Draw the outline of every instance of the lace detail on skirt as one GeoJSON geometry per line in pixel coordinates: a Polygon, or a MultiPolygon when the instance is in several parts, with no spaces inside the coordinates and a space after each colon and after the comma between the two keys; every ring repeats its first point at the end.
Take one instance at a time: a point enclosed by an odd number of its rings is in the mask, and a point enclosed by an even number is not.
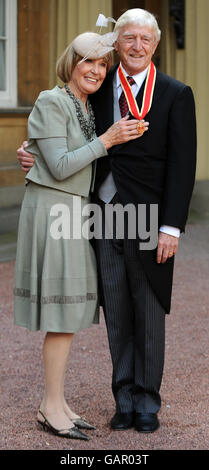
{"type": "Polygon", "coordinates": [[[30,298],[30,302],[34,303],[49,304],[53,303],[56,304],[68,304],[83,303],[87,301],[96,300],[97,298],[97,294],[95,293],[88,293],[85,295],[76,295],[70,296],[56,295],[52,295],[39,298],[37,295],[31,295],[31,293],[29,289],[19,288],[15,288],[14,291],[14,295],[17,296],[21,297],[30,298]]]}

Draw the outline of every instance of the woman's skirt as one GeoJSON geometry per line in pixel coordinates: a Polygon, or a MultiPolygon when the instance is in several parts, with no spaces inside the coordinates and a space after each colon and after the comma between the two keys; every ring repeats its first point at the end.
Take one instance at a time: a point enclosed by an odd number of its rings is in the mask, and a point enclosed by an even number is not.
{"type": "Polygon", "coordinates": [[[14,303],[14,318],[15,324],[25,327],[33,331],[38,330],[57,332],[73,333],[99,322],[99,308],[97,292],[97,278],[96,261],[93,249],[87,237],[82,235],[81,226],[81,215],[83,207],[89,202],[88,198],[77,196],[35,184],[30,182],[27,186],[20,214],[15,272],[14,303]]]}

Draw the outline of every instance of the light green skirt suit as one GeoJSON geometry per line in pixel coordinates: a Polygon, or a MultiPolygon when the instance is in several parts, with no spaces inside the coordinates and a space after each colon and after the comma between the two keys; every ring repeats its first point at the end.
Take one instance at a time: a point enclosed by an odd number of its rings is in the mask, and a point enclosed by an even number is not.
{"type": "Polygon", "coordinates": [[[75,235],[76,227],[81,226],[85,220],[82,216],[82,210],[89,202],[89,194],[93,187],[96,159],[107,155],[107,151],[93,131],[91,140],[86,134],[85,127],[92,123],[92,111],[88,103],[88,115],[82,103],[73,95],[69,95],[57,87],[40,93],[28,121],[28,149],[35,157],[35,163],[26,177],[26,190],[20,214],[15,272],[14,303],[14,322],[31,330],[73,333],[99,322],[99,309],[96,261],[93,249],[87,237],[75,235]]]}

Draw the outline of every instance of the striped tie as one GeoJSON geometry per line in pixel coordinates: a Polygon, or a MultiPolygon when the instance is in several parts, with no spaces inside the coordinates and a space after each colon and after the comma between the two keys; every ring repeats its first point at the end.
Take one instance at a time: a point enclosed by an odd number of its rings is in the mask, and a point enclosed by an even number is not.
{"type": "MultiPolygon", "coordinates": [[[[119,99],[119,104],[122,118],[123,117],[125,117],[128,113],[129,109],[127,101],[123,90],[119,99]]],[[[133,77],[128,76],[126,77],[128,81],[131,86],[136,83],[133,77]]]]}

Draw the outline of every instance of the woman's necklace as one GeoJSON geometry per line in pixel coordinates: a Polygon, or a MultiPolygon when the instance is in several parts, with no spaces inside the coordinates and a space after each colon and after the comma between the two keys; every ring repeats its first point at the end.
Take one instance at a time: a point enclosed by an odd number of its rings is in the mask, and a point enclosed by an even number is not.
{"type": "Polygon", "coordinates": [[[96,132],[95,123],[95,119],[92,107],[89,101],[88,104],[88,111],[87,118],[85,118],[83,113],[82,110],[80,101],[71,91],[67,84],[65,84],[64,87],[68,95],[69,95],[73,102],[75,106],[76,112],[77,117],[79,121],[81,129],[87,141],[92,141],[95,137],[95,130],[96,132]]]}

